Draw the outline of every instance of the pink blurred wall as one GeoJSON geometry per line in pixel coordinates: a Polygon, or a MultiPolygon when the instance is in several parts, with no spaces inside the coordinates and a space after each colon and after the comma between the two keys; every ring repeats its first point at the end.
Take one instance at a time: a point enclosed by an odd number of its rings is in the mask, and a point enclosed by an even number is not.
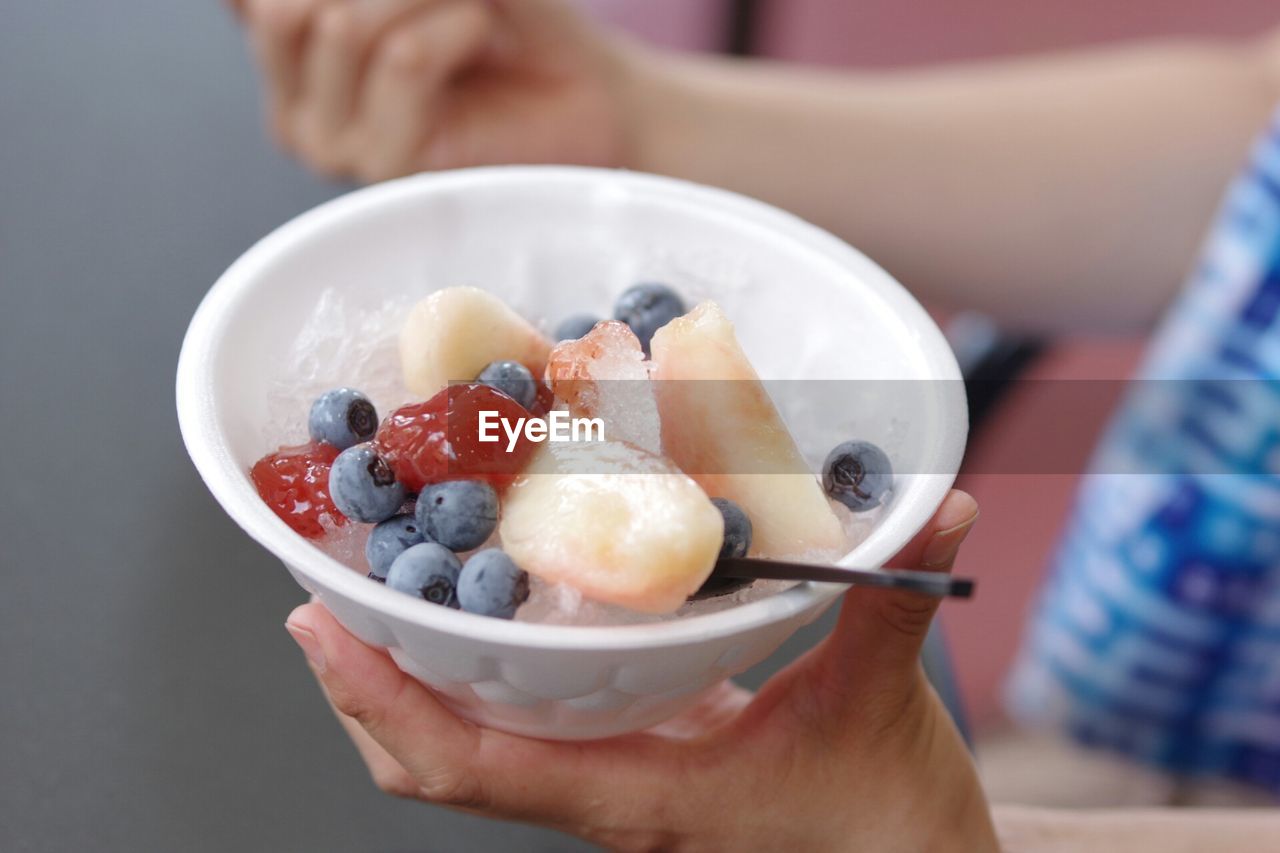
{"type": "MultiPolygon", "coordinates": [[[[957,485],[974,495],[981,508],[980,521],[966,543],[959,568],[980,581],[980,593],[970,602],[943,611],[958,683],[974,726],[979,730],[1002,723],[1001,691],[1004,678],[1016,653],[1023,625],[1063,524],[1071,511],[1078,475],[983,473],[1025,470],[1025,461],[1049,450],[1061,460],[1085,460],[1110,416],[1114,401],[1102,397],[1063,412],[1062,394],[1052,391],[1053,380],[1122,379],[1130,375],[1145,345],[1141,339],[1059,341],[1026,375],[1027,382],[1017,386],[980,433],[974,436],[966,455],[966,466],[976,473],[962,475],[957,485]]],[[[1055,461],[1045,465],[1054,471],[1055,461]]],[[[1055,470],[1072,470],[1064,465],[1055,470]]]]}
{"type": "MultiPolygon", "coordinates": [[[[1068,48],[1153,35],[1238,35],[1259,32],[1280,23],[1280,4],[1270,0],[1060,0],[853,0],[762,0],[758,38],[759,52],[777,59],[818,64],[884,68],[1068,48]]],[[[958,679],[973,721],[980,729],[1001,723],[999,690],[1018,643],[1026,612],[1072,500],[1077,478],[1069,475],[1043,476],[985,474],[962,477],[960,485],[975,494],[982,507],[982,519],[966,546],[961,568],[983,582],[976,600],[945,610],[958,679]]],[[[1074,432],[1073,447],[1057,449],[1078,459],[1092,446],[1110,411],[1105,401],[1066,413],[1031,384],[1015,392],[969,449],[968,460],[974,471],[1000,471],[1002,458],[1026,459],[1044,433],[1068,416],[1074,432]]],[[[659,44],[686,49],[715,49],[722,45],[727,4],[718,0],[584,0],[603,17],[659,44]]],[[[1062,340],[1032,372],[1031,379],[1123,378],[1129,375],[1144,346],[1142,340],[1102,340],[1062,340]]]]}
{"type": "Polygon", "coordinates": [[[723,46],[729,0],[576,0],[577,4],[585,8],[597,17],[651,43],[679,50],[716,50],[723,46]]]}
{"type": "MultiPolygon", "coordinates": [[[[824,65],[887,67],[932,63],[1058,49],[1160,34],[1245,35],[1280,22],[1280,6],[1269,0],[993,0],[760,0],[758,52],[775,58],[824,65]]],[[[712,50],[722,46],[731,0],[573,0],[594,15],[652,43],[683,50],[712,50]]]]}
{"type": "Polygon", "coordinates": [[[763,0],[760,52],[782,59],[832,65],[897,66],[1038,51],[1159,34],[1244,34],[1280,22],[1280,6],[1272,0],[966,0],[763,0]]]}

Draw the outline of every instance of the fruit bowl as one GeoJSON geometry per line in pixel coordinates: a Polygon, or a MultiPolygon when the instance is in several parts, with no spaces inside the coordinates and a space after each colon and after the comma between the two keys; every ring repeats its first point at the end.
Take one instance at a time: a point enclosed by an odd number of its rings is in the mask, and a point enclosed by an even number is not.
{"type": "MultiPolygon", "coordinates": [[[[498,167],[419,175],[359,190],[307,212],[268,235],[230,266],[205,297],[187,331],[177,370],[177,407],[186,449],[214,497],[247,533],[282,560],[294,578],[364,642],[387,649],[399,667],[431,687],[461,716],[496,728],[542,738],[587,740],[647,728],[694,704],[701,692],[767,658],[792,632],[822,614],[844,587],[809,582],[740,606],[670,621],[617,626],[564,626],[492,619],[427,604],[371,582],[293,532],[259,499],[247,472],[264,450],[271,368],[287,357],[312,302],[328,288],[374,303],[416,299],[449,285],[472,284],[496,293],[526,317],[546,324],[585,307],[601,312],[631,280],[664,279],[694,298],[715,298],[732,317],[744,348],[771,389],[798,388],[805,405],[780,404],[805,452],[820,461],[832,430],[875,441],[893,456],[896,472],[892,498],[865,538],[840,561],[849,566],[881,566],[924,525],[951,486],[968,434],[965,401],[957,365],[941,333],[916,301],[882,269],[840,240],[790,214],[728,192],[643,174],[570,167],[498,167]]],[[[333,378],[335,384],[360,383],[350,376],[333,378]]]]}

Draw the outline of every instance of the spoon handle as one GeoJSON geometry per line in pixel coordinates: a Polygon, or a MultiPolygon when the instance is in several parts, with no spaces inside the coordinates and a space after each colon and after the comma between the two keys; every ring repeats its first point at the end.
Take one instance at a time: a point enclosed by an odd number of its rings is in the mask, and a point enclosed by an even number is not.
{"type": "Polygon", "coordinates": [[[716,565],[711,576],[718,578],[766,579],[831,582],[852,585],[907,589],[934,597],[971,598],[976,584],[972,579],[955,577],[945,573],[891,568],[871,569],[809,564],[753,558],[721,558],[716,565]]]}

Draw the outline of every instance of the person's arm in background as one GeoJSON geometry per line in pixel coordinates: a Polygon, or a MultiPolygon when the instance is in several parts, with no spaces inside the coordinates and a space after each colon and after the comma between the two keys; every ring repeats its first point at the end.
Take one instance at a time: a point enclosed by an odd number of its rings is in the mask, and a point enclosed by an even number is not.
{"type": "Polygon", "coordinates": [[[276,136],[321,171],[374,180],[426,169],[504,162],[566,162],[623,166],[679,176],[743,191],[798,213],[851,240],[926,298],[983,310],[1004,321],[1048,329],[1131,328],[1147,324],[1179,285],[1223,188],[1280,97],[1280,42],[1153,42],[1069,55],[880,74],[803,71],[766,63],[675,56],[612,39],[554,0],[238,0],[264,71],[276,136]]]}
{"type": "Polygon", "coordinates": [[[1148,323],[1179,287],[1229,178],[1245,161],[1249,141],[1263,129],[1280,96],[1280,81],[1273,75],[1274,47],[1257,42],[1140,44],[1078,54],[873,75],[792,70],[769,64],[698,60],[665,61],[642,73],[635,167],[733,188],[790,209],[846,237],[927,298],[982,310],[1004,321],[1048,329],[1131,328],[1148,323]]]}
{"type": "Polygon", "coordinates": [[[1163,853],[1252,853],[1267,846],[1266,838],[1280,839],[1280,816],[1273,811],[1229,809],[1132,809],[1075,811],[1003,805],[994,807],[993,811],[1002,850],[1006,853],[1076,853],[1085,849],[1091,853],[1130,853],[1137,850],[1157,850],[1163,853]]]}

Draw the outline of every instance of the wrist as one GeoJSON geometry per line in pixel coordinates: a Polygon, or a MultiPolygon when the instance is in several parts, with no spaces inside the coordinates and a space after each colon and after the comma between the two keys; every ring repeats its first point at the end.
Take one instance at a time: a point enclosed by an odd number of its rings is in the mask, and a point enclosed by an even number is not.
{"type": "MultiPolygon", "coordinates": [[[[934,691],[919,672],[905,692],[897,686],[874,696],[834,698],[840,705],[858,707],[857,713],[832,717],[838,728],[822,731],[820,722],[809,722],[810,737],[824,744],[822,783],[784,806],[784,812],[805,814],[806,818],[795,823],[812,834],[801,843],[788,846],[819,850],[937,851],[941,853],[996,853],[999,849],[989,807],[970,752],[934,691]]],[[[811,719],[820,721],[826,715],[819,709],[811,719]]]]}
{"type": "Polygon", "coordinates": [[[927,721],[918,731],[917,739],[929,745],[924,754],[912,763],[926,776],[907,788],[921,803],[912,821],[922,832],[920,849],[961,853],[996,853],[1000,850],[991,810],[970,753],[952,719],[931,687],[923,685],[928,706],[927,721]]]}
{"type": "MultiPolygon", "coordinates": [[[[989,805],[970,752],[948,711],[926,679],[919,667],[906,698],[881,710],[880,714],[892,722],[892,736],[885,737],[872,763],[887,768],[878,787],[894,810],[882,812],[880,826],[897,826],[890,838],[899,846],[885,845],[885,849],[924,850],[951,853],[996,853],[1000,850],[989,805]]],[[[875,730],[864,726],[863,732],[875,730]]]]}
{"type": "Polygon", "coordinates": [[[692,149],[713,105],[699,95],[697,82],[697,66],[705,60],[665,52],[629,41],[619,41],[613,53],[621,140],[620,166],[632,170],[677,176],[687,176],[688,152],[692,149]]]}
{"type": "Polygon", "coordinates": [[[951,808],[936,826],[931,840],[924,849],[935,851],[955,851],[959,853],[998,853],[1002,848],[998,840],[991,810],[981,787],[975,777],[970,784],[963,785],[951,800],[951,808]]]}

